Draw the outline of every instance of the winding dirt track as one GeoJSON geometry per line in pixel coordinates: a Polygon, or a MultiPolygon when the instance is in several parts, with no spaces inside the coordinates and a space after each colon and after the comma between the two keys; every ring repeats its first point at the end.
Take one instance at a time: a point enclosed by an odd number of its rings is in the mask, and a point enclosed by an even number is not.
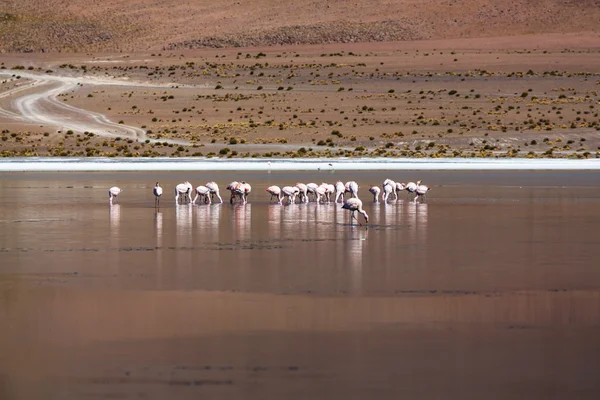
{"type": "MultiPolygon", "coordinates": [[[[161,85],[113,80],[100,79],[93,77],[77,77],[40,75],[29,73],[19,73],[21,79],[25,79],[30,82],[16,88],[0,93],[0,99],[14,97],[10,104],[12,109],[5,109],[0,107],[0,117],[26,122],[56,127],[57,129],[70,130],[77,132],[89,131],[101,136],[111,137],[123,136],[138,140],[147,140],[146,134],[142,129],[113,122],[103,115],[99,113],[75,107],[60,101],[56,96],[76,89],[80,84],[100,86],[155,87],[170,87],[170,84],[161,85]],[[22,94],[35,89],[33,93],[22,94]]],[[[13,76],[12,72],[0,72],[0,76],[13,76]]],[[[166,140],[173,143],[185,143],[184,141],[166,140]]]]}

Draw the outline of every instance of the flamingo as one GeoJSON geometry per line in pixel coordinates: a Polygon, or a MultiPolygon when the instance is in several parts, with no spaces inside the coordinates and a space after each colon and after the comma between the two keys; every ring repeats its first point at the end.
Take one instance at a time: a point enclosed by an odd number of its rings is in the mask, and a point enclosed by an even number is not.
{"type": "Polygon", "coordinates": [[[238,195],[243,204],[246,204],[248,196],[251,191],[251,186],[247,183],[243,181],[236,184],[238,185],[230,191],[232,191],[232,196],[230,200],[231,203],[233,203],[233,199],[235,195],[238,195]]]}
{"type": "Polygon", "coordinates": [[[223,203],[223,201],[219,193],[219,189],[218,185],[214,182],[210,181],[212,182],[205,183],[207,184],[205,186],[209,189],[211,198],[211,200],[214,200],[214,196],[215,196],[219,199],[220,203],[223,203]]]}
{"type": "Polygon", "coordinates": [[[297,195],[300,191],[297,187],[286,186],[281,189],[281,193],[282,193],[284,197],[288,199],[288,204],[295,204],[295,199],[297,195]]]}
{"type": "Polygon", "coordinates": [[[359,187],[357,183],[354,181],[350,181],[345,184],[345,192],[346,192],[350,193],[353,198],[358,198],[358,191],[359,187]]]}
{"type": "Polygon", "coordinates": [[[374,198],[374,202],[376,203],[378,202],[378,198],[381,191],[381,189],[377,186],[372,186],[369,190],[370,193],[373,194],[374,198]]]}
{"type": "Polygon", "coordinates": [[[191,196],[191,192],[193,191],[193,187],[191,183],[187,181],[186,182],[178,184],[175,189],[175,197],[176,203],[178,203],[179,197],[181,194],[183,196],[181,201],[185,201],[185,197],[187,194],[190,203],[192,201],[191,196]]]}
{"type": "Polygon", "coordinates": [[[337,181],[335,185],[335,201],[336,203],[341,202],[343,202],[344,195],[346,187],[345,186],[343,182],[339,181],[337,181]]]}
{"type": "Polygon", "coordinates": [[[396,182],[396,198],[398,198],[398,192],[405,190],[406,188],[404,183],[396,182]]]}
{"type": "Polygon", "coordinates": [[[327,190],[325,186],[318,186],[315,190],[316,201],[317,203],[321,203],[321,200],[322,198],[327,196],[327,190]]]}
{"type": "Polygon", "coordinates": [[[318,197],[317,194],[316,190],[318,187],[319,186],[315,183],[309,183],[305,186],[307,186],[307,196],[309,193],[313,194],[315,200],[316,202],[318,197]]]}
{"type": "Polygon", "coordinates": [[[325,194],[327,201],[328,204],[331,200],[332,195],[334,195],[335,191],[335,186],[331,184],[326,183],[322,183],[321,186],[325,188],[325,194]]]}
{"type": "Polygon", "coordinates": [[[387,203],[387,201],[390,195],[394,190],[394,187],[390,184],[386,182],[388,181],[387,179],[384,183],[383,188],[382,199],[384,203],[387,203]]]}
{"type": "Polygon", "coordinates": [[[362,225],[355,216],[355,212],[357,211],[364,216],[365,220],[365,223],[368,223],[368,216],[366,212],[362,208],[362,202],[360,199],[356,198],[351,198],[349,199],[344,201],[343,207],[341,208],[346,209],[351,211],[351,218],[355,218],[361,227],[362,225]]]}
{"type": "Polygon", "coordinates": [[[205,186],[199,186],[195,189],[196,195],[191,203],[195,204],[198,197],[202,196],[204,201],[204,203],[211,204],[211,200],[210,196],[211,192],[209,188],[205,186]]]}
{"type": "Polygon", "coordinates": [[[390,186],[391,190],[389,190],[389,193],[384,200],[387,201],[389,194],[394,194],[396,200],[398,199],[396,189],[396,182],[395,182],[390,179],[386,179],[383,183],[383,189],[385,194],[386,190],[385,186],[390,186]]]}
{"type": "Polygon", "coordinates": [[[111,187],[108,192],[109,192],[109,202],[111,205],[114,197],[116,199],[119,194],[123,191],[122,189],[116,186],[112,187],[111,187]]]}
{"type": "Polygon", "coordinates": [[[234,181],[227,185],[226,189],[230,191],[231,193],[230,199],[230,203],[233,203],[233,200],[236,194],[236,189],[240,182],[234,181]]]}
{"type": "Polygon", "coordinates": [[[158,181],[156,184],[153,190],[153,193],[155,197],[155,207],[160,205],[160,198],[163,192],[162,186],[161,188],[158,181]]]}
{"type": "Polygon", "coordinates": [[[424,200],[427,193],[431,189],[425,185],[421,185],[421,181],[419,181],[418,180],[417,185],[415,192],[416,193],[415,197],[413,201],[416,203],[418,198],[420,197],[424,200]]]}
{"type": "Polygon", "coordinates": [[[308,186],[302,183],[296,183],[295,187],[299,189],[299,196],[301,201],[305,203],[308,203],[308,186]]]}
{"type": "Polygon", "coordinates": [[[282,204],[282,202],[281,189],[277,186],[271,186],[266,189],[266,190],[271,196],[270,201],[274,198],[272,197],[277,197],[278,201],[278,204],[282,204]]]}
{"type": "Polygon", "coordinates": [[[405,190],[410,193],[414,193],[415,192],[417,188],[417,184],[416,184],[413,182],[408,182],[405,186],[405,190]]]}

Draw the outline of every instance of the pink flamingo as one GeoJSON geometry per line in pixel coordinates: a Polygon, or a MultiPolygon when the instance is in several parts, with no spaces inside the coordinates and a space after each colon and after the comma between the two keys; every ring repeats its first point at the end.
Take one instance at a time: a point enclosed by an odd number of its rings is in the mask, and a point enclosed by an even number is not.
{"type": "Polygon", "coordinates": [[[205,186],[209,189],[211,198],[211,200],[214,200],[214,196],[215,196],[219,199],[220,203],[223,203],[223,201],[219,193],[219,189],[218,185],[214,182],[207,182],[205,186]]]}
{"type": "Polygon", "coordinates": [[[327,188],[324,186],[318,186],[315,190],[316,201],[317,203],[321,203],[321,201],[324,197],[326,200],[327,194],[327,188]]]}
{"type": "Polygon", "coordinates": [[[325,188],[325,194],[328,204],[331,200],[331,197],[334,195],[335,191],[335,186],[331,184],[326,183],[322,183],[321,186],[321,187],[325,188]]]}
{"type": "Polygon", "coordinates": [[[190,202],[192,201],[191,196],[191,194],[193,190],[192,184],[190,182],[186,181],[186,182],[178,184],[175,189],[175,199],[177,204],[178,202],[180,194],[182,197],[182,201],[185,201],[186,194],[190,202]]]}
{"type": "Polygon", "coordinates": [[[413,182],[408,182],[405,186],[405,190],[410,193],[414,193],[415,192],[417,188],[417,184],[416,184],[413,182]]]}
{"type": "Polygon", "coordinates": [[[295,186],[299,189],[299,195],[300,201],[305,202],[303,203],[308,203],[308,188],[306,184],[301,183],[297,183],[295,186]]]}
{"type": "Polygon", "coordinates": [[[311,194],[314,196],[314,200],[317,201],[317,195],[316,190],[319,186],[315,183],[309,183],[305,186],[307,186],[307,195],[310,194],[311,194]]]}
{"type": "Polygon", "coordinates": [[[282,193],[284,197],[288,199],[288,204],[295,204],[295,200],[298,193],[300,192],[298,188],[290,186],[286,186],[281,189],[281,193],[282,193]]]}
{"type": "Polygon", "coordinates": [[[339,181],[337,181],[335,185],[335,202],[337,203],[339,202],[343,202],[344,198],[344,195],[346,188],[343,182],[339,181]]]}
{"type": "Polygon", "coordinates": [[[196,201],[198,197],[202,197],[204,202],[210,205],[211,203],[210,193],[211,193],[209,188],[205,186],[199,186],[195,189],[196,195],[193,200],[192,203],[196,203],[196,201]]]}
{"type": "Polygon", "coordinates": [[[402,191],[406,189],[404,184],[399,182],[396,182],[396,198],[398,198],[398,192],[402,191]]]}
{"type": "Polygon", "coordinates": [[[230,199],[230,203],[233,203],[233,200],[236,194],[236,189],[240,182],[234,181],[227,185],[226,189],[230,191],[231,193],[230,199]]]}
{"type": "Polygon", "coordinates": [[[357,198],[358,198],[358,192],[359,188],[358,184],[354,181],[350,181],[345,184],[345,193],[350,193],[352,197],[357,198]]]}
{"type": "Polygon", "coordinates": [[[385,198],[384,197],[384,202],[387,202],[388,199],[390,194],[394,194],[395,198],[394,200],[398,200],[396,189],[396,182],[395,182],[390,179],[386,179],[383,183],[383,190],[385,198]],[[386,186],[389,186],[389,189],[386,189],[386,186]]]}
{"type": "Polygon", "coordinates": [[[415,190],[416,195],[413,201],[416,203],[418,198],[421,197],[424,202],[427,192],[431,189],[425,185],[421,185],[421,181],[417,181],[417,186],[415,190]]]}
{"type": "Polygon", "coordinates": [[[282,202],[281,189],[277,186],[271,186],[266,189],[266,190],[271,196],[270,201],[274,198],[272,197],[277,197],[278,201],[278,204],[282,204],[282,202]]]}
{"type": "Polygon", "coordinates": [[[251,186],[247,183],[243,181],[238,183],[232,191],[232,196],[229,203],[233,203],[233,199],[235,195],[239,196],[241,201],[243,202],[241,203],[246,205],[249,194],[251,191],[251,186]]]}
{"type": "Polygon", "coordinates": [[[374,198],[374,202],[376,203],[379,201],[378,198],[381,191],[381,189],[377,186],[372,186],[369,190],[370,193],[373,194],[374,198]]]}
{"type": "Polygon", "coordinates": [[[353,218],[357,220],[358,224],[362,226],[362,225],[358,219],[356,218],[355,213],[357,211],[364,216],[365,220],[365,223],[368,223],[368,216],[366,212],[362,208],[362,202],[360,199],[356,198],[351,198],[349,199],[344,201],[343,207],[341,208],[346,209],[351,211],[351,219],[353,218]]]}
{"type": "Polygon", "coordinates": [[[123,190],[120,188],[116,186],[112,187],[111,187],[108,192],[109,192],[109,203],[112,204],[113,200],[113,198],[117,199],[117,197],[123,190]]]}

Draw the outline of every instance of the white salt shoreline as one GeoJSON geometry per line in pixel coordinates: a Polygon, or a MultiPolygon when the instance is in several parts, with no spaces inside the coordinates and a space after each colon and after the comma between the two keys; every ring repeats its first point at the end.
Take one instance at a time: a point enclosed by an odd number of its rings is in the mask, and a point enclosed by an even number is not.
{"type": "Polygon", "coordinates": [[[524,159],[514,158],[492,159],[470,159],[460,158],[438,159],[366,158],[349,159],[345,158],[317,159],[214,159],[200,158],[63,158],[33,157],[31,158],[8,158],[0,159],[0,172],[24,172],[45,171],[49,172],[100,171],[196,171],[204,170],[215,171],[281,171],[352,170],[480,170],[600,170],[600,159],[573,160],[569,159],[524,159]]]}

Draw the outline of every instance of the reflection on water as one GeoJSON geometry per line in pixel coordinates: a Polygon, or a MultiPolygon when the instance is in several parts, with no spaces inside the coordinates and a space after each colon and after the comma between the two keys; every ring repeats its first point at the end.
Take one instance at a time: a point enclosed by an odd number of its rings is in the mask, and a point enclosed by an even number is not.
{"type": "Polygon", "coordinates": [[[162,247],[163,225],[163,213],[159,211],[156,211],[154,215],[155,228],[156,236],[156,246],[158,247],[162,247]]]}
{"type": "MultiPolygon", "coordinates": [[[[0,198],[0,328],[0,396],[1,400],[113,398],[177,399],[218,398],[266,398],[305,399],[327,391],[327,398],[350,400],[377,397],[383,398],[466,399],[551,398],[599,399],[600,349],[600,268],[595,268],[600,252],[596,239],[599,224],[600,188],[590,185],[586,190],[531,188],[526,197],[518,187],[495,187],[486,179],[484,188],[457,184],[453,189],[439,188],[427,205],[403,201],[364,205],[371,219],[368,228],[350,224],[350,213],[337,204],[269,205],[258,196],[268,186],[264,174],[252,181],[257,198],[255,204],[203,206],[165,204],[157,213],[146,188],[137,189],[138,175],[118,183],[129,189],[121,204],[110,206],[107,220],[105,190],[97,201],[66,206],[62,197],[49,198],[42,210],[34,200],[43,197],[44,189],[10,190],[21,202],[0,198]],[[497,202],[499,196],[516,201],[497,202]]],[[[65,196],[84,198],[89,195],[83,185],[97,185],[86,177],[60,176],[43,181],[46,186],[74,185],[65,196]]],[[[445,179],[460,183],[463,173],[443,175],[445,179]]],[[[580,175],[560,176],[561,185],[580,175]]],[[[270,175],[273,184],[281,184],[279,173],[270,175]]],[[[358,182],[370,180],[357,173],[358,182]]]]}
{"type": "Polygon", "coordinates": [[[402,204],[396,203],[394,200],[394,202],[383,204],[384,216],[384,220],[386,225],[396,225],[402,223],[400,216],[401,211],[402,212],[403,208],[402,204]]]}
{"type": "Polygon", "coordinates": [[[359,229],[353,232],[347,250],[347,252],[350,282],[350,294],[357,295],[362,294],[363,290],[363,278],[364,253],[368,243],[367,238],[368,240],[369,229],[359,229]]]}
{"type": "Polygon", "coordinates": [[[411,236],[414,241],[418,241],[426,246],[428,218],[428,205],[419,203],[408,202],[405,206],[406,220],[410,227],[411,236]]]}
{"type": "Polygon", "coordinates": [[[193,204],[176,204],[175,212],[177,229],[177,236],[182,238],[190,236],[192,232],[192,218],[193,204]]]}
{"type": "Polygon", "coordinates": [[[268,230],[270,238],[280,238],[281,236],[282,211],[282,206],[277,204],[269,204],[267,209],[268,225],[268,230]]]}
{"type": "Polygon", "coordinates": [[[111,234],[118,235],[121,218],[121,215],[120,204],[110,204],[109,207],[109,215],[111,231],[111,234]]]}
{"type": "Polygon", "coordinates": [[[252,216],[252,205],[249,203],[245,204],[236,204],[233,206],[234,210],[233,220],[232,221],[235,227],[236,239],[239,240],[245,240],[251,238],[252,216]]]}
{"type": "Polygon", "coordinates": [[[196,229],[202,231],[204,237],[206,235],[207,240],[218,241],[220,229],[220,221],[222,208],[220,204],[216,204],[211,206],[202,206],[194,207],[193,211],[195,215],[196,225],[196,229]]]}

